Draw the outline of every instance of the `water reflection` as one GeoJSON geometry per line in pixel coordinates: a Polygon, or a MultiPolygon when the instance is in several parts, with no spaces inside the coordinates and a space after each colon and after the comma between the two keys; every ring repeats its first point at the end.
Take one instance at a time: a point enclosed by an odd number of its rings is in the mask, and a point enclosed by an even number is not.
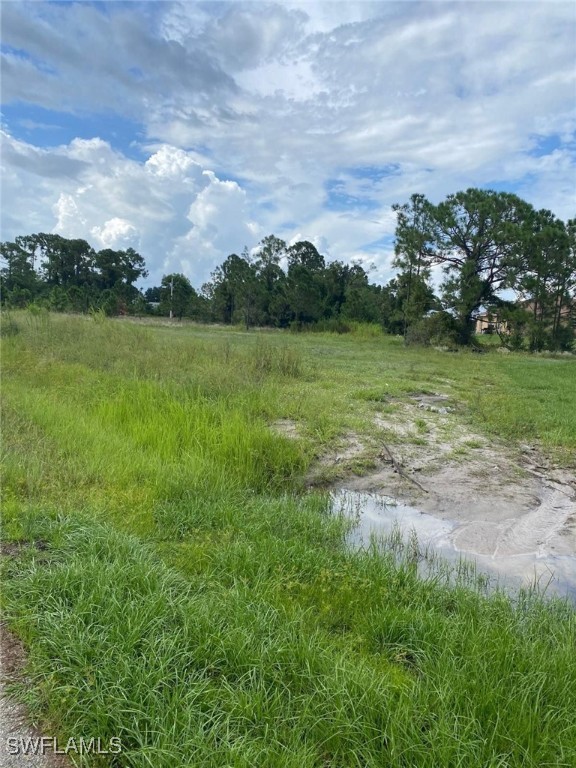
{"type": "Polygon", "coordinates": [[[350,546],[358,549],[376,547],[383,552],[393,553],[397,558],[415,563],[422,574],[446,580],[472,583],[483,589],[490,590],[499,585],[510,591],[523,587],[537,587],[550,595],[566,596],[576,603],[576,556],[528,553],[496,556],[476,553],[471,549],[457,548],[454,542],[466,524],[438,518],[389,497],[363,492],[341,490],[331,493],[332,513],[345,516],[352,523],[346,539],[350,546]]]}

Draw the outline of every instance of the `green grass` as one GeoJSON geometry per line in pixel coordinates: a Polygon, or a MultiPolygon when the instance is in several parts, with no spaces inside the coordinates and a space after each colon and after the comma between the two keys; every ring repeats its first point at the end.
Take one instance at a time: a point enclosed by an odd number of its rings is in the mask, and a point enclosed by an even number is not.
{"type": "Polygon", "coordinates": [[[455,584],[440,564],[426,579],[419,578],[411,547],[395,540],[386,552],[353,553],[342,546],[347,523],[331,514],[325,493],[303,493],[305,476],[315,459],[349,432],[371,436],[373,415],[412,393],[443,392],[459,403],[459,416],[486,432],[508,439],[535,440],[558,459],[569,463],[576,447],[575,361],[562,358],[457,354],[402,347],[401,342],[358,329],[351,336],[243,332],[190,326],[140,325],[130,322],[19,313],[11,317],[11,331],[3,340],[4,538],[25,542],[17,556],[3,556],[3,610],[29,651],[29,686],[20,691],[34,714],[45,719],[49,736],[122,738],[123,754],[104,763],[86,757],[85,765],[150,766],[296,766],[300,768],[508,766],[573,766],[576,762],[576,615],[567,604],[527,592],[512,600],[499,592],[487,598],[464,569],[455,584]],[[298,440],[278,435],[269,425],[282,418],[297,422],[298,440]]]}

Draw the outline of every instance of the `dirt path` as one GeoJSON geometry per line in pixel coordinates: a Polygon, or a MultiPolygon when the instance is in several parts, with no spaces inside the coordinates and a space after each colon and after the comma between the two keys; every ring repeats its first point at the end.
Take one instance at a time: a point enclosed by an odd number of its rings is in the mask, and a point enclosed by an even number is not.
{"type": "Polygon", "coordinates": [[[25,707],[14,698],[7,690],[11,683],[22,679],[25,660],[25,651],[19,640],[0,621],[0,768],[17,768],[24,766],[31,768],[71,768],[72,763],[62,755],[55,755],[50,748],[49,739],[42,744],[40,740],[45,734],[40,732],[31,722],[30,716],[25,707]]]}

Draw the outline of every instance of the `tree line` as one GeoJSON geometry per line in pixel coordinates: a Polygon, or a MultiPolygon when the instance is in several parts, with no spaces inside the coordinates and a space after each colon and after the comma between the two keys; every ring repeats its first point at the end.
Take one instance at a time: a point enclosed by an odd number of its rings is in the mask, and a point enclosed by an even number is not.
{"type": "Polygon", "coordinates": [[[263,239],[252,255],[245,248],[241,255],[231,254],[213,272],[209,281],[197,292],[183,275],[168,275],[163,278],[161,286],[146,291],[146,299],[159,301],[159,312],[165,315],[170,308],[178,318],[187,315],[196,319],[229,324],[239,323],[245,326],[300,327],[316,325],[330,320],[337,321],[355,320],[366,322],[381,322],[380,302],[381,287],[370,283],[367,272],[357,263],[348,264],[338,261],[328,263],[311,242],[303,241],[290,245],[273,234],[263,239]]]}
{"type": "Polygon", "coordinates": [[[131,312],[144,311],[145,299],[135,285],[136,281],[149,275],[143,257],[131,248],[115,251],[111,249],[96,251],[83,239],[68,239],[56,234],[40,233],[16,237],[15,242],[0,242],[0,257],[4,263],[0,273],[3,303],[20,308],[34,302],[43,303],[50,308],[59,311],[86,312],[92,309],[100,309],[111,315],[131,312]]]}
{"type": "Polygon", "coordinates": [[[346,330],[349,321],[377,323],[390,333],[402,334],[408,342],[474,344],[476,318],[482,310],[498,318],[497,328],[507,346],[533,349],[571,349],[576,331],[576,218],[564,223],[548,210],[537,210],[514,194],[475,189],[452,194],[436,206],[418,193],[405,203],[393,206],[397,217],[394,266],[398,274],[384,287],[370,282],[369,274],[358,262],[326,261],[311,242],[301,241],[291,245],[273,235],[264,238],[253,252],[232,253],[213,272],[209,281],[196,290],[183,273],[165,274],[160,285],[141,292],[134,284],[147,275],[144,259],[132,249],[95,251],[86,241],[42,233],[19,237],[13,242],[0,243],[2,301],[15,307],[38,301],[56,310],[84,312],[99,308],[108,314],[151,313],[206,322],[260,326],[346,330]],[[437,294],[432,288],[432,276],[437,266],[444,276],[437,294]]]}
{"type": "Polygon", "coordinates": [[[0,255],[4,263],[0,272],[3,304],[22,308],[32,302],[41,303],[54,310],[80,312],[102,310],[109,314],[141,314],[146,312],[179,318],[188,317],[201,322],[242,323],[248,328],[256,325],[280,327],[313,325],[329,319],[380,322],[381,287],[370,283],[367,272],[358,264],[335,261],[328,264],[312,243],[302,241],[290,246],[273,235],[264,238],[252,256],[245,248],[241,255],[231,254],[212,274],[210,280],[197,291],[185,275],[178,273],[164,275],[160,285],[141,292],[134,283],[147,275],[144,259],[132,249],[117,251],[109,249],[96,251],[84,240],[70,240],[54,234],[40,233],[16,238],[14,242],[0,242],[0,255]]]}

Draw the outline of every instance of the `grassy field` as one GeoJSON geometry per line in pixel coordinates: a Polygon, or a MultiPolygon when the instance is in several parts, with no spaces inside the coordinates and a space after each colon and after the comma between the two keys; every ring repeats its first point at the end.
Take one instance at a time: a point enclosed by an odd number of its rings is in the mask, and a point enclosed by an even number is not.
{"type": "Polygon", "coordinates": [[[462,405],[458,416],[483,432],[515,442],[534,441],[560,464],[573,465],[576,448],[576,363],[575,359],[440,351],[403,347],[402,342],[365,327],[348,336],[257,332],[21,312],[3,320],[3,539],[14,542],[3,559],[3,613],[29,651],[29,685],[20,691],[33,713],[46,721],[45,733],[61,738],[121,738],[121,755],[84,759],[83,765],[307,768],[570,767],[576,764],[576,613],[568,604],[525,593],[512,600],[500,593],[485,597],[464,576],[450,587],[440,573],[420,580],[408,549],[400,562],[394,553],[351,552],[342,545],[347,523],[331,514],[326,492],[305,492],[305,478],[317,457],[335,448],[345,433],[375,436],[374,412],[411,393],[446,391],[462,405]],[[290,439],[270,427],[281,419],[297,425],[298,439],[290,439]]]}

